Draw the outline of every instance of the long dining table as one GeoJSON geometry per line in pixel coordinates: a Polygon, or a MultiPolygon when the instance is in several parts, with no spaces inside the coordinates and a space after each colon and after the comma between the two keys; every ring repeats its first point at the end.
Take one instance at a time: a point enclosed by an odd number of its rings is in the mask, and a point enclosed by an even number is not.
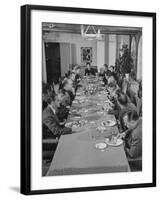
{"type": "Polygon", "coordinates": [[[106,149],[97,149],[96,146],[97,143],[104,143],[110,136],[118,134],[119,131],[116,122],[114,126],[105,127],[105,129],[100,129],[103,122],[109,120],[116,121],[115,116],[107,113],[107,111],[113,106],[109,99],[105,90],[102,90],[103,87],[101,86],[100,81],[94,79],[93,80],[85,78],[81,82],[81,87],[78,89],[76,97],[72,104],[67,122],[67,124],[75,124],[72,128],[73,133],[68,135],[63,135],[60,137],[58,145],[50,166],[46,176],[62,175],[85,174],[101,173],[122,172],[126,172],[130,171],[130,169],[127,158],[125,153],[123,144],[118,146],[112,146],[108,145],[106,149]],[[86,87],[88,87],[90,83],[96,85],[98,89],[94,94],[86,94],[86,87]]]}

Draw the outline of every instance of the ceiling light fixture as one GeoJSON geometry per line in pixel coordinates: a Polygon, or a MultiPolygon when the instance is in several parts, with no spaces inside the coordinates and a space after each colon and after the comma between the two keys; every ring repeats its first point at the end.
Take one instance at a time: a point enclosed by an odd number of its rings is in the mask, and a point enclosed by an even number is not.
{"type": "Polygon", "coordinates": [[[83,25],[81,25],[81,36],[86,39],[91,40],[95,40],[95,39],[99,40],[103,40],[103,35],[101,33],[100,29],[95,30],[97,29],[92,25],[88,25],[85,29],[85,26],[83,25]]]}

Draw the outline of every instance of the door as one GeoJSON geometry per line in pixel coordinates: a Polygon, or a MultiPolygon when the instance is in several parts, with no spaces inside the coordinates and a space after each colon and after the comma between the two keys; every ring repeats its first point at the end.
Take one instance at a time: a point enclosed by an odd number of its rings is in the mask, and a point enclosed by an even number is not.
{"type": "Polygon", "coordinates": [[[60,76],[61,76],[60,63],[60,44],[58,43],[47,42],[46,44],[45,42],[45,47],[46,63],[47,78],[47,82],[51,82],[52,81],[56,82],[58,81],[60,76]]]}

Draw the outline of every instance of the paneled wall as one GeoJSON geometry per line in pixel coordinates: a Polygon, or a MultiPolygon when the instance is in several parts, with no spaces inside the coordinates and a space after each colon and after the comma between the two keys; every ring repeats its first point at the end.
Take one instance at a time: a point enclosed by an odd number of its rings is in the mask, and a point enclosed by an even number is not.
{"type": "Polygon", "coordinates": [[[60,43],[60,56],[61,70],[61,74],[63,77],[68,70],[69,68],[69,66],[71,63],[72,58],[71,57],[72,52],[71,51],[71,44],[67,43],[60,43]]]}
{"type": "MultiPolygon", "coordinates": [[[[102,67],[104,63],[108,64],[109,65],[113,65],[115,64],[115,60],[119,57],[119,50],[122,46],[124,44],[128,44],[128,47],[131,48],[130,45],[131,44],[130,37],[129,35],[106,34],[103,41],[91,40],[87,40],[81,37],[81,35],[72,33],[67,33],[49,32],[51,33],[46,33],[43,38],[44,43],[45,42],[56,42],[60,43],[61,61],[61,72],[63,76],[67,70],[68,71],[70,63],[71,65],[76,64],[83,65],[86,63],[82,63],[81,58],[81,47],[92,47],[92,65],[98,67],[98,70],[102,67]]],[[[138,71],[138,77],[141,77],[141,50],[139,50],[138,61],[137,59],[138,71]]],[[[45,81],[46,81],[45,62],[43,58],[43,79],[45,81]]],[[[45,55],[44,49],[43,50],[43,57],[44,59],[45,55]]],[[[141,49],[141,47],[138,48],[141,49]]]]}
{"type": "Polygon", "coordinates": [[[108,43],[109,47],[109,63],[108,61],[109,65],[115,65],[116,56],[116,52],[117,46],[116,47],[117,43],[117,35],[109,35],[109,45],[108,43]]]}
{"type": "Polygon", "coordinates": [[[141,37],[138,44],[138,50],[137,65],[137,79],[142,80],[142,72],[143,68],[142,63],[142,37],[141,37]]]}
{"type": "Polygon", "coordinates": [[[72,62],[69,64],[77,64],[82,65],[85,64],[81,62],[81,47],[92,47],[93,58],[92,61],[92,65],[96,65],[97,63],[97,41],[95,40],[87,40],[82,38],[81,35],[77,34],[69,33],[58,33],[53,32],[49,33],[44,36],[44,40],[46,41],[64,43],[68,43],[73,44],[69,47],[71,47],[72,54],[72,58],[70,62],[72,62]]]}
{"type": "Polygon", "coordinates": [[[103,67],[103,66],[105,62],[105,42],[103,41],[97,41],[97,67],[99,72],[100,70],[100,68],[103,67]]]}

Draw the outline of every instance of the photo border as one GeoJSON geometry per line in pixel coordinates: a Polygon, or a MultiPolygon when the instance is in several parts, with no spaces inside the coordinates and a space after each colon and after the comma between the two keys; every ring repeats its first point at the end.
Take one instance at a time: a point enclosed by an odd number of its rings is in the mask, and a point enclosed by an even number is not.
{"type": "Polygon", "coordinates": [[[62,193],[71,192],[94,191],[98,190],[102,190],[123,189],[133,188],[156,187],[156,13],[146,12],[111,10],[97,9],[83,8],[63,7],[59,7],[39,5],[25,5],[21,7],[21,188],[20,190],[22,194],[30,195],[37,194],[62,193]],[[152,90],[153,98],[153,126],[152,137],[153,141],[152,172],[152,183],[135,184],[107,186],[84,187],[70,188],[53,189],[41,190],[31,190],[31,10],[59,11],[68,12],[74,12],[83,13],[120,15],[127,16],[132,16],[151,17],[153,21],[152,31],[153,35],[152,41],[153,53],[153,59],[152,63],[153,67],[153,85],[152,90]]]}

